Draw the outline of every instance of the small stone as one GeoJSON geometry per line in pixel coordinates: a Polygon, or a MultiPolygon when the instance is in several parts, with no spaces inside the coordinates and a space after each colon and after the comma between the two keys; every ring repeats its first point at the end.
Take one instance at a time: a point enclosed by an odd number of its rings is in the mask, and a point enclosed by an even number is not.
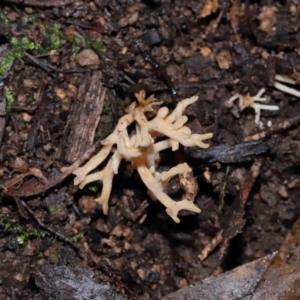
{"type": "Polygon", "coordinates": [[[23,120],[26,122],[30,122],[32,118],[32,116],[25,112],[23,113],[22,114],[23,120]]]}
{"type": "Polygon", "coordinates": [[[128,17],[128,24],[131,25],[135,24],[138,20],[139,18],[139,13],[140,12],[136,11],[128,17]]]}
{"type": "Polygon", "coordinates": [[[99,25],[104,28],[106,25],[106,21],[104,17],[99,17],[98,20],[99,25]]]}
{"type": "Polygon", "coordinates": [[[61,10],[61,15],[64,17],[71,17],[75,11],[77,9],[73,6],[69,6],[65,7],[65,8],[61,10]]]}
{"type": "Polygon", "coordinates": [[[85,49],[76,55],[75,59],[77,63],[81,66],[87,66],[93,69],[97,68],[98,67],[100,63],[98,55],[92,50],[90,49],[85,49]]]}
{"type": "Polygon", "coordinates": [[[60,88],[55,88],[55,92],[56,94],[60,99],[64,99],[66,97],[66,93],[60,88]]]}
{"type": "Polygon", "coordinates": [[[276,188],[273,184],[270,184],[266,185],[262,185],[260,190],[260,194],[262,199],[269,207],[273,207],[277,205],[278,204],[280,200],[278,194],[274,193],[274,190],[276,190],[276,188]]]}
{"type": "Polygon", "coordinates": [[[13,162],[11,165],[14,171],[19,173],[23,173],[27,172],[29,168],[29,164],[23,159],[19,157],[17,157],[13,162]]]}
{"type": "Polygon", "coordinates": [[[24,87],[29,88],[35,87],[34,86],[34,82],[30,79],[24,79],[23,82],[24,87]]]}
{"type": "Polygon", "coordinates": [[[200,49],[200,53],[204,56],[207,56],[211,54],[212,51],[211,50],[209,47],[203,46],[205,47],[201,47],[200,49]]]}
{"type": "Polygon", "coordinates": [[[27,14],[32,14],[33,13],[33,9],[30,7],[25,7],[25,9],[24,9],[27,14]]]}
{"type": "Polygon", "coordinates": [[[153,46],[159,44],[161,41],[160,35],[156,29],[149,29],[151,30],[146,30],[143,37],[145,42],[148,46],[153,46]]]}
{"type": "Polygon", "coordinates": [[[35,243],[29,240],[29,241],[26,242],[25,245],[23,252],[23,255],[26,256],[33,256],[35,252],[36,247],[35,243]]]}
{"type": "Polygon", "coordinates": [[[283,185],[279,185],[277,189],[278,192],[281,198],[286,199],[289,197],[286,187],[283,185]]]}
{"type": "Polygon", "coordinates": [[[210,57],[208,56],[204,56],[198,52],[191,57],[187,59],[186,60],[184,64],[187,71],[190,74],[202,75],[205,70],[208,70],[210,67],[212,62],[210,57]]]}
{"type": "Polygon", "coordinates": [[[230,52],[227,50],[222,50],[216,55],[216,59],[218,63],[220,69],[229,69],[231,65],[232,59],[230,52]]]}
{"type": "Polygon", "coordinates": [[[115,226],[112,231],[111,234],[112,235],[120,238],[121,236],[122,238],[123,232],[124,230],[122,225],[119,224],[115,226]]]}
{"type": "Polygon", "coordinates": [[[9,21],[14,22],[19,18],[19,14],[16,12],[12,12],[8,14],[7,17],[9,20],[9,21]]]}
{"type": "Polygon", "coordinates": [[[127,26],[128,24],[128,20],[125,16],[124,18],[121,18],[118,22],[118,26],[122,28],[127,26]]]}
{"type": "Polygon", "coordinates": [[[102,219],[98,219],[95,223],[94,225],[96,230],[102,233],[104,233],[109,234],[109,233],[111,230],[111,226],[102,219]]]}
{"type": "Polygon", "coordinates": [[[124,237],[128,239],[129,238],[132,236],[132,232],[130,228],[129,229],[128,227],[124,229],[122,233],[124,237]]]}
{"type": "Polygon", "coordinates": [[[67,92],[69,96],[76,96],[77,92],[77,87],[71,84],[68,85],[68,90],[67,92]]]}
{"type": "Polygon", "coordinates": [[[94,214],[96,212],[98,204],[97,203],[94,198],[86,196],[82,196],[84,197],[80,198],[79,203],[78,203],[80,211],[85,214],[94,214]]]}

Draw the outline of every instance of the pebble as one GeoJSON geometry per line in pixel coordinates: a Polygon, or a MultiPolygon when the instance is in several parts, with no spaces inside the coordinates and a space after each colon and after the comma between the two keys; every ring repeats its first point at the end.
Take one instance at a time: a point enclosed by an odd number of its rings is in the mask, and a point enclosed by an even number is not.
{"type": "Polygon", "coordinates": [[[30,79],[24,79],[23,82],[23,86],[26,88],[33,88],[34,86],[34,82],[30,79]]]}
{"type": "Polygon", "coordinates": [[[22,173],[23,173],[27,172],[29,168],[29,164],[23,159],[19,157],[17,157],[13,162],[11,165],[11,166],[15,172],[22,173]]]}
{"type": "Polygon", "coordinates": [[[77,54],[75,58],[76,62],[81,66],[83,67],[86,66],[92,68],[90,69],[94,69],[98,67],[100,63],[99,57],[98,56],[93,50],[89,49],[85,49],[77,54]]]}
{"type": "Polygon", "coordinates": [[[36,246],[35,243],[29,240],[29,241],[26,242],[24,248],[23,253],[21,253],[25,256],[33,256],[35,253],[36,246]]]}
{"type": "Polygon", "coordinates": [[[96,212],[98,205],[94,198],[88,196],[85,196],[81,197],[78,204],[80,211],[84,214],[93,214],[96,212]]]}
{"type": "Polygon", "coordinates": [[[279,199],[278,194],[274,191],[276,191],[276,187],[272,184],[273,185],[262,185],[260,190],[260,194],[262,199],[269,207],[273,207],[277,205],[279,203],[279,199]]]}
{"type": "Polygon", "coordinates": [[[25,9],[24,9],[27,14],[32,14],[33,13],[33,9],[30,7],[25,7],[25,9]]]}
{"type": "Polygon", "coordinates": [[[25,112],[23,114],[22,112],[22,117],[25,122],[30,122],[32,120],[32,116],[25,112]]]}
{"type": "Polygon", "coordinates": [[[60,88],[55,88],[55,92],[58,98],[59,97],[60,99],[64,99],[66,97],[66,93],[60,88]]]}
{"type": "Polygon", "coordinates": [[[283,185],[279,185],[277,189],[277,191],[281,198],[286,199],[289,197],[286,187],[283,185]]]}
{"type": "Polygon", "coordinates": [[[209,68],[211,64],[211,60],[209,56],[204,56],[201,54],[198,53],[187,59],[186,60],[184,64],[187,71],[190,74],[202,75],[204,71],[205,70],[209,68]]]}
{"type": "Polygon", "coordinates": [[[156,29],[150,29],[145,31],[143,38],[145,42],[148,46],[153,46],[159,44],[161,41],[160,35],[156,29]]]}
{"type": "Polygon", "coordinates": [[[12,12],[8,14],[7,17],[9,21],[14,22],[19,18],[19,14],[16,12],[12,12]]]}
{"type": "Polygon", "coordinates": [[[116,225],[113,229],[111,233],[111,235],[118,237],[121,237],[123,234],[123,230],[124,230],[122,225],[118,224],[119,225],[116,225]]]}
{"type": "Polygon", "coordinates": [[[227,50],[222,50],[216,55],[216,59],[220,69],[229,69],[231,65],[232,59],[230,52],[227,50]]]}

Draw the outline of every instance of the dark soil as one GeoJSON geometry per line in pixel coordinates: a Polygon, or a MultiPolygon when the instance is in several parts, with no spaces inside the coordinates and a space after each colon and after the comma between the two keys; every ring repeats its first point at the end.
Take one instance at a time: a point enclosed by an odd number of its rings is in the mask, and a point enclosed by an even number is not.
{"type": "MultiPolygon", "coordinates": [[[[148,95],[153,94],[168,107],[174,108],[180,100],[197,94],[201,100],[187,110],[191,127],[199,132],[213,132],[214,136],[209,142],[211,147],[228,143],[237,144],[262,131],[269,149],[250,154],[236,153],[225,161],[195,158],[188,149],[180,149],[180,156],[169,151],[161,158],[162,167],[174,166],[183,158],[192,166],[199,182],[199,192],[195,202],[202,210],[201,214],[182,214],[178,225],[166,214],[161,203],[151,201],[143,184],[136,173],[128,173],[123,164],[114,180],[108,216],[104,216],[93,200],[102,186],[93,185],[81,191],[75,191],[71,175],[43,193],[29,197],[13,198],[4,188],[0,202],[0,299],[33,299],[38,296],[47,299],[35,282],[36,276],[43,264],[65,265],[74,270],[84,267],[93,270],[96,281],[109,283],[115,291],[129,298],[156,299],[208,277],[254,260],[277,250],[300,213],[300,130],[299,125],[300,99],[273,87],[275,74],[285,75],[299,82],[292,88],[300,90],[300,1],[218,1],[220,6],[204,15],[205,1],[156,0],[148,1],[118,0],[71,1],[70,5],[60,6],[60,1],[47,1],[58,6],[43,7],[42,1],[24,1],[25,5],[16,4],[17,1],[1,1],[0,43],[5,44],[13,37],[27,37],[36,43],[48,44],[44,37],[44,28],[50,28],[59,22],[63,35],[103,42],[103,51],[94,50],[101,62],[81,67],[72,51],[72,42],[66,41],[54,52],[40,53],[28,50],[21,60],[15,60],[4,83],[15,94],[16,101],[11,111],[5,115],[5,129],[1,147],[1,184],[33,168],[39,169],[49,182],[59,174],[62,167],[69,166],[77,159],[96,141],[105,138],[111,131],[124,110],[134,99],[134,92],[145,89],[148,95]],[[235,229],[223,257],[218,250],[212,252],[203,263],[198,256],[220,230],[228,230],[228,218],[253,163],[257,159],[261,160],[262,166],[249,195],[243,218],[245,225],[235,229]],[[81,110],[76,103],[85,99],[85,79],[95,73],[99,76],[99,89],[107,88],[103,106],[97,104],[101,118],[94,137],[81,132],[82,143],[72,143],[80,129],[74,129],[78,124],[87,125],[93,121],[76,119],[81,110]],[[256,95],[261,88],[267,89],[264,95],[269,99],[269,105],[279,105],[279,111],[261,111],[262,127],[254,124],[254,109],[238,110],[238,99],[231,108],[227,102],[235,93],[256,95]],[[41,222],[56,232],[70,239],[78,234],[82,234],[78,241],[67,242],[42,228],[23,205],[22,200],[41,222]],[[91,252],[99,265],[94,267],[75,245],[91,252]],[[273,11],[274,17],[261,14],[267,9],[273,11]],[[68,116],[73,113],[74,117],[71,126],[68,116]],[[224,206],[219,205],[224,190],[224,206]],[[285,121],[291,122],[289,127],[283,126],[285,121]],[[26,232],[29,236],[21,243],[26,232]]],[[[14,185],[12,190],[16,192],[21,187],[34,192],[36,179],[29,175],[24,181],[14,185]]]]}

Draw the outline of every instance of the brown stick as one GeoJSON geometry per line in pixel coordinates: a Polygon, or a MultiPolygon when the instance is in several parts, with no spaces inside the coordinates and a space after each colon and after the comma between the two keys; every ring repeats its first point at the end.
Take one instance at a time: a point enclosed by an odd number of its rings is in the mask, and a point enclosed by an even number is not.
{"type": "Polygon", "coordinates": [[[72,3],[76,1],[77,0],[46,0],[48,1],[42,0],[5,0],[5,2],[10,3],[28,5],[26,6],[43,7],[59,7],[67,5],[72,3]]]}

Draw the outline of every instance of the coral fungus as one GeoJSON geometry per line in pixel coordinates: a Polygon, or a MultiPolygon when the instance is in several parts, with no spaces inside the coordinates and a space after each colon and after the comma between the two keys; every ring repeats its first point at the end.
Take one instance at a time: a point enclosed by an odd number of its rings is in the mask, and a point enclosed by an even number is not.
{"type": "Polygon", "coordinates": [[[140,92],[136,94],[137,102],[134,102],[127,108],[125,116],[121,117],[113,132],[103,141],[101,150],[90,160],[83,166],[74,171],[75,176],[74,183],[81,189],[90,182],[101,181],[103,185],[101,195],[96,201],[102,205],[103,213],[108,214],[108,203],[112,187],[113,179],[114,175],[118,173],[118,169],[121,161],[124,160],[131,163],[130,169],[136,169],[142,180],[148,189],[151,197],[157,199],[166,207],[166,211],[175,222],[179,223],[178,212],[183,209],[199,213],[201,210],[193,203],[193,199],[186,198],[177,201],[173,200],[164,192],[164,188],[172,177],[193,170],[185,163],[179,164],[168,171],[160,173],[156,170],[159,159],[159,152],[171,147],[172,151],[178,150],[180,144],[187,147],[197,146],[203,148],[209,147],[202,141],[212,137],[212,133],[204,134],[192,134],[191,130],[184,125],[188,119],[184,112],[185,108],[198,100],[198,96],[194,96],[179,102],[176,108],[170,114],[167,107],[161,107],[153,119],[148,120],[147,115],[148,112],[153,112],[153,106],[162,103],[154,101],[157,100],[152,96],[146,99],[144,90],[140,92]],[[105,166],[102,170],[89,174],[93,170],[108,158],[110,156],[105,166]],[[128,131],[128,125],[135,124],[135,129],[133,133],[128,131]]]}

